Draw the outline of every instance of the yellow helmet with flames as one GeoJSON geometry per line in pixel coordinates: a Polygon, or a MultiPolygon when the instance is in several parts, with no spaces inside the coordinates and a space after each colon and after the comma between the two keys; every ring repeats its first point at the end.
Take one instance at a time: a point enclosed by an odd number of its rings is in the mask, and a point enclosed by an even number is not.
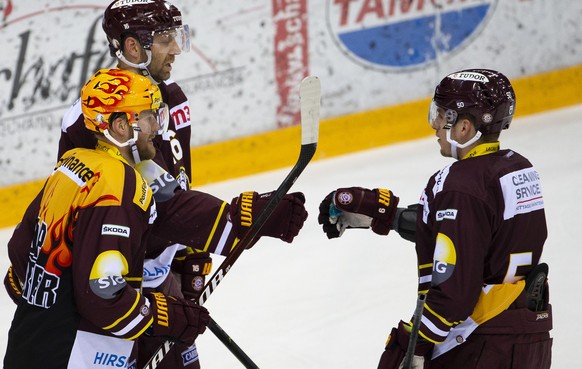
{"type": "Polygon", "coordinates": [[[81,104],[86,128],[94,132],[102,133],[109,128],[111,113],[125,113],[129,124],[136,123],[140,112],[149,109],[157,111],[163,106],[162,97],[159,89],[151,80],[144,76],[129,71],[118,69],[101,69],[92,76],[83,87],[81,93],[81,104]]]}

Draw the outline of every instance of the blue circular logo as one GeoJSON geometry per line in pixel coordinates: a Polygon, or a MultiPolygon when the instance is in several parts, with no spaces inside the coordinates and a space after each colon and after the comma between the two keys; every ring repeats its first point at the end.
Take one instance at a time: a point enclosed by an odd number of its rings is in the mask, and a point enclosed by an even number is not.
{"type": "Polygon", "coordinates": [[[327,0],[326,8],[328,28],[339,48],[352,59],[363,66],[386,71],[423,68],[459,51],[480,33],[496,7],[497,0],[470,1],[462,0],[327,0]]]}

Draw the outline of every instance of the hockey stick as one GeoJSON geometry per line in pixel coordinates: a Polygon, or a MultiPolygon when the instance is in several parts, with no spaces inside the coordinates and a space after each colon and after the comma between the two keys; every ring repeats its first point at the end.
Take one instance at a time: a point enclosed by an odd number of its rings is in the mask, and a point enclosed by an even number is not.
{"type": "MultiPolygon", "coordinates": [[[[206,284],[199,300],[199,304],[203,305],[219,284],[245,249],[251,243],[283,197],[289,190],[314,156],[317,146],[319,127],[320,97],[321,93],[319,77],[310,76],[303,79],[300,85],[301,127],[301,149],[296,163],[247,232],[217,269],[206,284]]],[[[145,365],[144,369],[155,369],[173,345],[174,341],[165,341],[145,365]]],[[[222,329],[214,329],[219,326],[215,323],[209,325],[210,330],[225,344],[233,342],[222,329]]],[[[257,368],[256,364],[243,362],[246,368],[257,368]]],[[[231,345],[225,345],[240,359],[232,350],[231,345]]]]}
{"type": "Polygon", "coordinates": [[[412,360],[414,355],[416,343],[417,343],[419,329],[423,311],[424,309],[424,302],[427,295],[421,294],[418,298],[416,306],[413,317],[413,323],[411,331],[407,350],[402,365],[402,369],[412,369],[412,360]]]}

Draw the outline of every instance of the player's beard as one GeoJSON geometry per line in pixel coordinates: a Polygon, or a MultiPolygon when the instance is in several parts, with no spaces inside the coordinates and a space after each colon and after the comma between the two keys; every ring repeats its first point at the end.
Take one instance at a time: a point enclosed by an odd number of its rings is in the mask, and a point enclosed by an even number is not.
{"type": "Polygon", "coordinates": [[[152,159],[155,157],[156,151],[155,147],[153,143],[153,137],[149,137],[142,140],[138,140],[137,145],[138,152],[141,160],[147,160],[152,159]]]}

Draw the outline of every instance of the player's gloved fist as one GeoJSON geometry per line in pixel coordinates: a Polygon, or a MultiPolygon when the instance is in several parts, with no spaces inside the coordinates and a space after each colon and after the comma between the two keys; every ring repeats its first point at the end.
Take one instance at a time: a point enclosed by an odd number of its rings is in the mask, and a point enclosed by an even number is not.
{"type": "MultiPolygon", "coordinates": [[[[254,241],[262,236],[278,238],[286,242],[290,243],[299,232],[307,218],[308,214],[304,206],[305,200],[303,193],[299,192],[286,194],[281,200],[271,215],[262,227],[254,241]]],[[[242,238],[265,207],[275,192],[260,194],[256,192],[244,192],[238,197],[232,200],[230,208],[230,214],[234,229],[238,238],[242,238]]]]}
{"type": "Polygon", "coordinates": [[[22,294],[22,289],[21,284],[19,280],[13,272],[12,266],[10,266],[4,279],[5,288],[9,296],[13,301],[13,302],[17,304],[22,294]]]}
{"type": "MultiPolygon", "coordinates": [[[[410,337],[410,325],[406,324],[401,320],[397,328],[393,328],[388,339],[387,344],[379,362],[378,369],[401,369],[403,366],[403,361],[407,350],[410,337]]],[[[429,367],[429,355],[433,349],[433,344],[423,339],[419,338],[416,345],[411,368],[416,369],[424,369],[429,367]]]]}
{"type": "Polygon", "coordinates": [[[347,228],[372,228],[372,231],[381,235],[387,235],[391,229],[399,200],[390,190],[384,189],[369,189],[358,187],[351,187],[349,188],[340,188],[327,195],[320,204],[319,210],[318,223],[323,225],[323,230],[329,239],[340,237],[347,228]]]}
{"type": "Polygon", "coordinates": [[[193,344],[198,335],[204,332],[209,321],[209,313],[205,308],[191,301],[179,297],[167,296],[159,292],[153,292],[148,295],[151,310],[154,320],[152,327],[152,336],[158,336],[165,337],[181,341],[189,345],[193,344]]]}
{"type": "Polygon", "coordinates": [[[205,285],[205,276],[209,274],[212,269],[212,260],[208,252],[196,253],[187,254],[184,256],[177,256],[172,263],[172,271],[180,274],[181,282],[181,289],[185,298],[190,300],[197,301],[205,285]]]}

